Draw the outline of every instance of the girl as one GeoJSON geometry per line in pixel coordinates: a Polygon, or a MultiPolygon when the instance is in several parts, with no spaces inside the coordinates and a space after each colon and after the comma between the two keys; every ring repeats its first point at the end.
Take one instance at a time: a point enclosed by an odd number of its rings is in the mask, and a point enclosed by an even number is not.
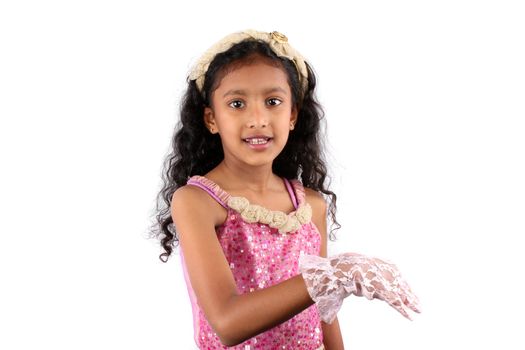
{"type": "Polygon", "coordinates": [[[172,252],[175,243],[180,243],[182,262],[194,317],[195,341],[199,349],[343,349],[343,342],[336,316],[344,298],[351,294],[384,300],[408,318],[407,308],[418,312],[417,301],[393,264],[354,253],[341,254],[327,259],[326,215],[329,210],[335,225],[336,195],[325,186],[327,173],[321,147],[320,124],[323,114],[315,96],[316,79],[311,68],[299,53],[290,46],[285,36],[277,32],[267,33],[249,30],[229,35],[208,50],[193,68],[188,79],[188,87],[182,103],[180,124],[173,140],[173,154],[168,158],[167,182],[161,193],[168,206],[158,217],[163,236],[161,242],[165,252],[159,257],[165,262],[172,252]],[[331,198],[328,209],[322,193],[331,198]]]}

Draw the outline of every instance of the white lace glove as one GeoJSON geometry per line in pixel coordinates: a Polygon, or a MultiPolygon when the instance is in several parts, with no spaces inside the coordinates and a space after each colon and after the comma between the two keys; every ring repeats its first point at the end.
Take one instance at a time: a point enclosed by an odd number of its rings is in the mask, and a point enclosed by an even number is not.
{"type": "Polygon", "coordinates": [[[404,316],[411,320],[407,308],[419,313],[420,311],[418,299],[412,292],[395,265],[380,259],[366,256],[355,253],[344,253],[327,258],[311,255],[301,255],[299,259],[299,270],[305,281],[309,295],[317,305],[322,320],[327,323],[332,323],[343,303],[343,299],[352,294],[359,296],[364,296],[368,299],[376,298],[384,301],[397,310],[404,316]]]}

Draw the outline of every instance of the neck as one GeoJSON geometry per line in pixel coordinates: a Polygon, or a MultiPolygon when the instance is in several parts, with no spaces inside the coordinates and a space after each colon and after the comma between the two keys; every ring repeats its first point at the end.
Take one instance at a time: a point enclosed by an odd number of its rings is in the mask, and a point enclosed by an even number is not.
{"type": "MultiPolygon", "coordinates": [[[[249,190],[249,191],[262,194],[266,192],[276,184],[276,176],[273,174],[271,164],[266,164],[259,167],[241,168],[223,161],[214,169],[220,174],[222,178],[227,178],[232,185],[239,189],[249,190]]],[[[281,185],[279,181],[279,186],[281,185]]]]}

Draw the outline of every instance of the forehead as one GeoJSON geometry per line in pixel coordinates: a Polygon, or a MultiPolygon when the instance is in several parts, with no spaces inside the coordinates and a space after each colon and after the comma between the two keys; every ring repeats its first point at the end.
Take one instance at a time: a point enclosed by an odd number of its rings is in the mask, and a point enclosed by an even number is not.
{"type": "Polygon", "coordinates": [[[284,90],[288,93],[291,93],[287,74],[283,68],[273,62],[265,60],[257,60],[252,62],[247,62],[230,67],[219,82],[216,91],[222,91],[235,89],[255,92],[261,90],[267,90],[273,88],[280,88],[284,90]]]}

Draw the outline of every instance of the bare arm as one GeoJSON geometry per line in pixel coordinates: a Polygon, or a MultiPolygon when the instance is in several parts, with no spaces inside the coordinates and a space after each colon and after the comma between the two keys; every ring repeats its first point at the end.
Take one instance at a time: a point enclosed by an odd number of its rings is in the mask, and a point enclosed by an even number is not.
{"type": "MultiPolygon", "coordinates": [[[[321,235],[321,251],[320,256],[327,257],[327,247],[326,210],[327,208],[326,203],[320,194],[310,189],[305,188],[306,197],[308,202],[312,205],[313,212],[312,220],[319,231],[321,235]]],[[[340,350],[344,349],[343,341],[337,318],[330,324],[321,321],[324,343],[326,350],[340,350]]]]}
{"type": "Polygon", "coordinates": [[[240,295],[237,291],[235,281],[221,247],[216,236],[215,225],[224,222],[219,205],[201,190],[192,186],[183,186],[175,192],[172,199],[172,215],[184,256],[190,281],[201,308],[223,344],[230,346],[238,344],[291,318],[313,304],[301,274],[283,282],[268,288],[240,295]]]}

